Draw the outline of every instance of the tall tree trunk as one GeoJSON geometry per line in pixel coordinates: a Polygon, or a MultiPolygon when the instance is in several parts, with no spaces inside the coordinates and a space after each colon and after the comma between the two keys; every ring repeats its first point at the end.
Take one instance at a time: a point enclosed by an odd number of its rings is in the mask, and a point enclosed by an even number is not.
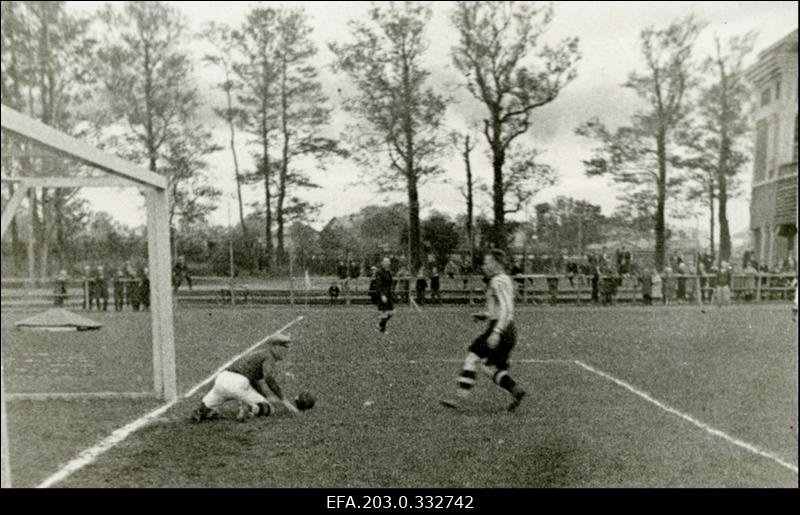
{"type": "Polygon", "coordinates": [[[65,203],[64,201],[64,197],[61,190],[56,190],[54,201],[54,212],[55,218],[54,222],[55,226],[55,244],[58,267],[61,271],[67,269],[66,262],[66,250],[64,228],[64,219],[63,212],[65,203]]]}
{"type": "Polygon", "coordinates": [[[148,158],[148,162],[149,172],[157,173],[157,156],[156,139],[153,126],[152,97],[152,73],[150,61],[150,50],[148,45],[144,46],[144,69],[145,83],[144,87],[145,105],[145,112],[146,143],[148,158]]]}
{"type": "Polygon", "coordinates": [[[265,199],[265,227],[266,263],[267,271],[270,271],[273,257],[272,230],[272,212],[270,182],[270,160],[268,152],[268,146],[265,139],[263,146],[262,162],[264,177],[265,199]]]}
{"type": "Polygon", "coordinates": [[[29,205],[30,209],[29,228],[27,247],[28,278],[31,282],[35,280],[36,260],[36,254],[35,250],[37,227],[38,224],[36,188],[30,188],[28,192],[29,196],[29,205]]]}
{"type": "Polygon", "coordinates": [[[655,225],[655,264],[656,268],[659,272],[663,271],[666,260],[666,232],[665,213],[667,174],[666,157],[666,135],[662,130],[657,137],[657,152],[659,173],[658,178],[658,190],[656,214],[655,225]]]}
{"type": "MultiPolygon", "coordinates": [[[[225,88],[227,107],[226,120],[228,124],[230,135],[230,147],[233,159],[236,185],[238,208],[241,230],[244,241],[252,260],[251,271],[257,270],[258,266],[257,257],[253,251],[245,221],[243,206],[242,187],[242,179],[239,167],[235,143],[235,126],[232,112],[233,106],[230,87],[225,88]]],[[[230,83],[227,70],[226,72],[226,80],[229,85],[230,83]]]]}
{"type": "Polygon", "coordinates": [[[721,137],[719,162],[717,168],[718,198],[718,210],[720,235],[719,246],[719,261],[730,261],[731,253],[731,240],[729,224],[727,216],[727,178],[728,166],[730,155],[730,140],[727,134],[727,127],[723,126],[723,132],[721,137]]]}
{"type": "Polygon", "coordinates": [[[474,246],[473,211],[474,206],[473,201],[473,181],[471,168],[470,155],[471,149],[469,142],[469,134],[465,138],[465,143],[463,157],[464,157],[467,179],[467,236],[468,240],[470,261],[469,266],[472,267],[474,262],[474,246]]]}
{"type": "Polygon", "coordinates": [[[410,82],[410,68],[408,59],[404,54],[403,73],[403,92],[405,101],[403,115],[403,132],[405,140],[405,173],[407,184],[409,203],[409,229],[410,263],[412,267],[412,272],[417,270],[422,266],[421,249],[420,212],[418,194],[418,178],[415,167],[414,129],[410,110],[414,108],[412,102],[413,97],[410,82]]]}
{"type": "Polygon", "coordinates": [[[281,92],[281,128],[283,139],[281,168],[280,172],[278,196],[276,204],[277,239],[278,245],[277,254],[280,267],[286,263],[285,257],[284,238],[284,208],[287,186],[289,158],[289,145],[288,114],[287,81],[287,65],[284,57],[282,61],[281,92]]]}
{"type": "Polygon", "coordinates": [[[493,203],[494,225],[494,239],[493,243],[496,248],[502,249],[506,249],[507,245],[507,237],[505,227],[504,189],[503,180],[503,174],[504,156],[502,152],[495,152],[492,163],[493,167],[493,203]]]}
{"type": "MultiPolygon", "coordinates": [[[[273,254],[272,231],[272,216],[271,179],[271,165],[269,153],[268,109],[267,100],[262,94],[261,103],[261,133],[262,155],[262,163],[264,178],[265,202],[265,229],[266,265],[268,273],[272,270],[273,254]]],[[[266,63],[262,63],[262,77],[266,84],[267,81],[267,70],[266,63]]]]}
{"type": "Polygon", "coordinates": [[[719,256],[720,260],[729,261],[731,256],[731,240],[729,224],[727,216],[727,179],[724,173],[718,176],[719,188],[718,196],[719,200],[718,205],[719,227],[720,234],[719,245],[719,256]]]}
{"type": "Polygon", "coordinates": [[[716,255],[715,234],[715,188],[715,184],[713,178],[709,182],[709,196],[710,218],[710,253],[713,261],[716,255]]]}
{"type": "Polygon", "coordinates": [[[717,176],[719,204],[718,209],[720,231],[719,256],[720,261],[730,261],[731,253],[731,241],[730,230],[727,215],[727,178],[731,152],[731,142],[729,132],[729,125],[731,118],[728,93],[729,83],[723,60],[720,55],[719,44],[717,39],[717,48],[718,56],[717,63],[720,73],[720,150],[717,171],[717,176]]]}
{"type": "Polygon", "coordinates": [[[51,207],[50,205],[51,201],[49,197],[47,189],[43,187],[41,201],[41,220],[39,228],[39,276],[41,280],[47,279],[48,275],[49,247],[50,219],[51,207]]]}
{"type": "Polygon", "coordinates": [[[420,250],[421,233],[420,228],[420,210],[416,177],[412,175],[408,179],[409,222],[410,261],[412,268],[411,272],[414,273],[422,266],[422,258],[420,250]]]}

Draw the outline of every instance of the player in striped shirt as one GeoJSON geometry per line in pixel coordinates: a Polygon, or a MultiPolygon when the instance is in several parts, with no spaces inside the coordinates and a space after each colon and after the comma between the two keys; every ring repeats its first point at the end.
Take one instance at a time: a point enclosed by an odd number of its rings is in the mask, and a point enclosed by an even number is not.
{"type": "Polygon", "coordinates": [[[505,270],[505,254],[500,250],[492,250],[484,256],[483,271],[489,279],[486,295],[486,312],[473,315],[476,320],[488,320],[488,327],[470,346],[459,377],[457,395],[455,399],[446,399],[441,401],[444,406],[460,410],[462,401],[467,398],[476,381],[479,366],[486,375],[492,378],[493,382],[510,393],[513,398],[507,409],[512,412],[518,407],[526,394],[525,390],[514,381],[509,374],[509,356],[516,343],[516,331],[514,325],[514,283],[505,270]]]}
{"type": "Polygon", "coordinates": [[[240,402],[240,409],[237,417],[240,421],[250,416],[267,416],[274,410],[267,397],[275,395],[291,413],[297,413],[298,409],[285,397],[275,378],[278,374],[278,364],[284,360],[291,339],[287,335],[279,334],[267,340],[267,348],[254,351],[238,359],[216,377],[213,388],[203,397],[201,404],[192,414],[192,420],[196,422],[216,418],[218,414],[217,409],[228,400],[234,400],[240,402]]]}

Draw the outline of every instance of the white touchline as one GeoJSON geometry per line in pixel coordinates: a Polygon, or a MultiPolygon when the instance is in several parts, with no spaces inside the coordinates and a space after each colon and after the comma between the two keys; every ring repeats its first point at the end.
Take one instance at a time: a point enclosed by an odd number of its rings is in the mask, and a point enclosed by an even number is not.
{"type": "Polygon", "coordinates": [[[201,382],[196,385],[186,393],[146,414],[121,428],[116,430],[110,435],[93,447],[87,449],[37,486],[37,488],[48,488],[62,481],[80,469],[93,462],[101,455],[124,440],[133,433],[144,427],[156,419],[180,401],[190,397],[201,388],[210,382],[222,371],[238,359],[264,343],[268,338],[281,333],[296,323],[304,319],[303,315],[299,316],[275,332],[254,344],[227,362],[201,382]]]}
{"type": "Polygon", "coordinates": [[[719,437],[735,445],[753,453],[769,459],[798,474],[798,467],[783,460],[774,454],[763,450],[754,445],[735,438],[713,427],[659,401],[642,391],[621,380],[614,377],[607,373],[575,359],[574,363],[585,369],[609,380],[654,404],[660,408],[689,422],[712,435],[719,437]]]}

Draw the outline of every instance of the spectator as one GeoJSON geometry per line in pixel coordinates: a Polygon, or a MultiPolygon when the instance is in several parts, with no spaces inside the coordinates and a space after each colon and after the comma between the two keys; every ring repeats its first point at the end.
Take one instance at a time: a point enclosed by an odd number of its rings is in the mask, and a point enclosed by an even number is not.
{"type": "Polygon", "coordinates": [[[653,280],[651,272],[649,269],[645,269],[643,273],[638,277],[641,288],[642,299],[642,303],[647,306],[651,306],[653,297],[653,280]]]}
{"type": "Polygon", "coordinates": [[[431,302],[441,303],[440,284],[440,276],[437,267],[433,265],[430,278],[431,296],[431,302]]]}
{"type": "Polygon", "coordinates": [[[54,298],[54,306],[63,306],[65,301],[67,297],[67,284],[68,278],[66,270],[61,269],[55,279],[54,298]]]}
{"type": "Polygon", "coordinates": [[[190,290],[192,290],[192,281],[187,264],[183,255],[178,257],[173,269],[173,277],[174,291],[177,292],[183,281],[185,279],[190,290]]]}
{"type": "Polygon", "coordinates": [[[748,262],[747,266],[743,272],[745,276],[744,287],[745,288],[744,295],[744,299],[747,301],[752,301],[755,299],[757,290],[758,272],[754,267],[752,262],[748,262]]]}
{"type": "Polygon", "coordinates": [[[410,299],[410,275],[406,266],[401,266],[397,275],[397,281],[400,288],[395,288],[395,291],[400,291],[400,302],[408,303],[410,299]]]}
{"type": "Polygon", "coordinates": [[[122,312],[125,301],[125,274],[122,268],[119,268],[114,275],[113,284],[114,308],[114,312],[122,312]]]}
{"type": "Polygon", "coordinates": [[[108,288],[107,275],[103,265],[98,265],[95,275],[95,298],[98,310],[101,310],[101,299],[102,301],[102,310],[107,311],[109,292],[108,288]]]}
{"type": "Polygon", "coordinates": [[[681,256],[676,257],[676,266],[675,270],[677,277],[677,292],[676,296],[678,301],[686,301],[686,266],[681,256]]]}
{"type": "MultiPolygon", "coordinates": [[[[125,291],[127,304],[135,311],[138,311],[142,305],[142,295],[140,290],[142,289],[141,270],[137,271],[132,263],[129,263],[125,277],[125,291]]],[[[148,293],[148,301],[149,299],[149,291],[148,293]]]]}
{"type": "Polygon", "coordinates": [[[600,266],[598,260],[595,256],[588,256],[589,264],[589,268],[591,276],[591,288],[592,294],[591,298],[594,303],[598,303],[600,299],[599,300],[600,274],[600,266]]]}
{"type": "Polygon", "coordinates": [[[742,264],[743,269],[747,269],[752,262],[752,250],[748,248],[744,253],[743,255],[742,264]]]}
{"type": "Polygon", "coordinates": [[[350,262],[349,267],[349,278],[352,280],[356,294],[358,291],[358,279],[360,276],[361,271],[361,267],[359,263],[354,262],[350,262]]]}
{"type": "Polygon", "coordinates": [[[370,275],[371,279],[369,284],[368,291],[369,297],[372,304],[377,305],[380,297],[378,291],[376,275],[377,275],[377,267],[372,266],[370,270],[370,275]]]}
{"type": "Polygon", "coordinates": [[[707,301],[707,290],[708,281],[706,276],[708,272],[705,255],[701,255],[698,260],[697,270],[698,280],[700,291],[700,297],[703,302],[707,301]]]}
{"type": "MultiPolygon", "coordinates": [[[[139,279],[136,290],[138,303],[144,310],[149,310],[150,304],[150,285],[149,270],[146,266],[138,270],[138,276],[139,279]]],[[[245,292],[245,303],[247,300],[247,293],[245,292]]],[[[137,304],[137,311],[139,306],[137,304]]],[[[245,284],[245,290],[247,289],[245,284]]]]}
{"type": "Polygon", "coordinates": [[[135,295],[135,283],[130,280],[136,278],[136,271],[131,260],[127,260],[124,264],[122,268],[125,281],[123,283],[123,301],[127,306],[132,307],[135,295]]]}
{"type": "Polygon", "coordinates": [[[549,296],[549,305],[556,305],[558,302],[559,276],[555,274],[551,274],[547,276],[547,281],[549,296]]]}
{"type": "Polygon", "coordinates": [[[566,268],[567,277],[571,288],[575,288],[574,281],[575,276],[579,274],[579,268],[578,263],[573,260],[569,260],[567,263],[566,268]]]}
{"type": "Polygon", "coordinates": [[[518,295],[522,296],[525,283],[524,277],[522,277],[523,271],[518,262],[515,262],[511,268],[510,275],[517,284],[518,295]]]}
{"type": "Polygon", "coordinates": [[[663,304],[669,304],[675,297],[675,280],[673,272],[673,268],[670,266],[666,266],[663,272],[662,279],[662,289],[663,293],[662,300],[663,304]]]}
{"type": "Polygon", "coordinates": [[[424,305],[425,292],[428,285],[422,268],[420,268],[418,272],[416,283],[416,301],[419,306],[424,305]]]}
{"type": "Polygon", "coordinates": [[[82,280],[84,289],[84,309],[91,310],[93,307],[95,295],[95,279],[93,274],[89,265],[84,265],[82,280]]]}
{"type": "Polygon", "coordinates": [[[461,270],[460,270],[462,278],[463,284],[463,289],[465,290],[468,288],[469,278],[472,268],[468,263],[467,265],[467,260],[462,260],[461,265],[461,270]]]}
{"type": "Polygon", "coordinates": [[[663,281],[661,276],[657,270],[653,269],[651,275],[652,291],[651,295],[652,299],[656,302],[663,301],[663,281]]]}
{"type": "Polygon", "coordinates": [[[730,304],[730,298],[731,290],[730,292],[731,278],[731,267],[726,261],[722,261],[719,269],[717,273],[717,285],[715,291],[715,301],[719,307],[730,304]]]}
{"type": "Polygon", "coordinates": [[[623,265],[625,274],[629,274],[633,273],[632,268],[633,261],[632,254],[628,249],[623,248],[623,265]]]}
{"type": "Polygon", "coordinates": [[[452,259],[449,259],[445,267],[444,271],[451,283],[455,281],[455,276],[457,272],[457,268],[455,264],[452,259]]]}
{"type": "Polygon", "coordinates": [[[340,293],[340,289],[337,283],[333,282],[329,288],[328,292],[330,299],[330,304],[332,305],[338,303],[338,298],[340,293]]]}

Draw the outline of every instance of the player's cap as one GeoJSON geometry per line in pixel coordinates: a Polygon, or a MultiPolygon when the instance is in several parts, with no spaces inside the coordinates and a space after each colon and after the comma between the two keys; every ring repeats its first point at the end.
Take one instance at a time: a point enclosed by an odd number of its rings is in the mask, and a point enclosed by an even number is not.
{"type": "Polygon", "coordinates": [[[270,339],[270,344],[284,347],[288,347],[292,339],[288,335],[282,334],[278,334],[270,339]]]}

